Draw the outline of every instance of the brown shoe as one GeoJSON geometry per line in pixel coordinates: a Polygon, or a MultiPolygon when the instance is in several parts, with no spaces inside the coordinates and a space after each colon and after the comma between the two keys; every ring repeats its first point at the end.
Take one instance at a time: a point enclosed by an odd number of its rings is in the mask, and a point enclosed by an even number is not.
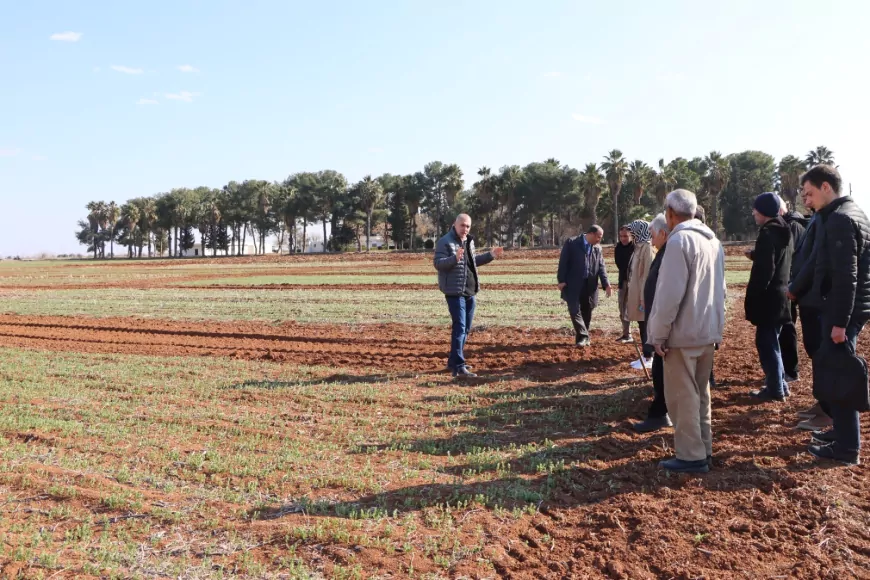
{"type": "Polygon", "coordinates": [[[818,403],[817,402],[814,406],[798,413],[797,416],[802,419],[811,419],[818,415],[825,415],[818,403]]]}
{"type": "Polygon", "coordinates": [[[797,425],[797,429],[808,431],[820,431],[832,426],[833,424],[832,419],[823,413],[822,413],[812,418],[802,421],[797,425]]]}

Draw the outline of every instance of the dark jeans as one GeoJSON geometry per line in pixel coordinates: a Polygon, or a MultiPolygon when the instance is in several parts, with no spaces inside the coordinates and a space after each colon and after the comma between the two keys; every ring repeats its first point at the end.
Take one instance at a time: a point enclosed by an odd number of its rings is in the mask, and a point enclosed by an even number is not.
{"type": "Polygon", "coordinates": [[[648,418],[657,418],[664,417],[668,412],[664,392],[664,371],[663,358],[654,353],[651,372],[653,384],[654,397],[649,409],[648,414],[648,418]]]}
{"type": "Polygon", "coordinates": [[[638,321],[639,328],[642,347],[642,352],[644,357],[648,359],[654,355],[655,351],[653,346],[647,344],[647,325],[646,321],[638,321]]]}
{"type": "Polygon", "coordinates": [[[797,333],[795,324],[797,320],[797,306],[793,301],[791,304],[791,322],[784,324],[779,337],[779,343],[784,370],[784,374],[797,379],[799,373],[798,360],[798,348],[797,333]]]}
{"type": "Polygon", "coordinates": [[[448,360],[448,368],[455,370],[463,367],[467,364],[464,355],[464,349],[468,332],[471,328],[476,305],[476,297],[450,296],[445,296],[452,320],[451,348],[448,360]]]}
{"type": "Polygon", "coordinates": [[[756,345],[762,368],[765,373],[765,388],[772,395],[776,397],[783,397],[787,392],[787,386],[783,379],[784,372],[782,358],[780,349],[779,338],[782,328],[782,324],[764,324],[756,327],[756,345]]]}
{"type": "MultiPolygon", "coordinates": [[[[839,450],[848,451],[859,451],[861,446],[860,439],[860,427],[859,412],[850,408],[832,404],[826,404],[826,410],[833,421],[833,428],[836,438],[836,445],[839,450]]],[[[850,321],[849,325],[846,329],[846,338],[854,351],[857,345],[857,337],[863,327],[863,322],[850,321]]],[[[822,321],[822,340],[827,341],[831,340],[832,325],[826,321],[822,321]]]]}
{"type": "Polygon", "coordinates": [[[592,309],[588,297],[582,295],[576,299],[567,301],[568,310],[575,333],[575,340],[578,344],[581,340],[589,338],[589,330],[591,322],[592,309]]]}

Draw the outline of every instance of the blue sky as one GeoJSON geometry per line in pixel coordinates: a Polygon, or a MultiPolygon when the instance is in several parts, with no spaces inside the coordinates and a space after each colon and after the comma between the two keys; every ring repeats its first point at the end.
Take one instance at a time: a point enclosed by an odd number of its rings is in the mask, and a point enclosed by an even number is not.
{"type": "Polygon", "coordinates": [[[434,159],[460,164],[470,184],[481,165],[524,164],[553,157],[576,167],[598,160],[612,147],[654,165],[658,160],[759,148],[776,156],[802,155],[819,144],[832,149],[859,202],[870,207],[870,118],[866,104],[870,87],[870,39],[863,28],[870,19],[870,3],[837,1],[822,4],[811,0],[699,2],[459,1],[279,1],[155,0],[146,3],[0,0],[0,255],[84,251],[72,235],[88,200],[122,201],[183,186],[221,186],[232,179],[281,179],[300,170],[337,169],[354,181],[367,174],[413,172],[434,159]]]}

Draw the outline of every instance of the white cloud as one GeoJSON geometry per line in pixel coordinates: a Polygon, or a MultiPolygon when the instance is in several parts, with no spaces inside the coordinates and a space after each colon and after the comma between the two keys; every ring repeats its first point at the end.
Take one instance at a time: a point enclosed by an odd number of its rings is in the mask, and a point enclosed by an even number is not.
{"type": "Polygon", "coordinates": [[[164,95],[166,99],[172,100],[176,100],[191,103],[189,102],[193,102],[193,98],[200,96],[200,93],[194,93],[186,91],[182,91],[178,93],[169,93],[164,95]]]}
{"type": "Polygon", "coordinates": [[[80,40],[82,36],[82,33],[72,32],[64,32],[62,33],[55,33],[50,36],[50,40],[57,41],[72,42],[76,42],[80,40]]]}
{"type": "Polygon", "coordinates": [[[112,65],[110,68],[115,71],[127,74],[135,75],[142,74],[144,71],[140,68],[133,68],[125,66],[117,65],[112,65]]]}
{"type": "Polygon", "coordinates": [[[153,99],[141,98],[134,104],[139,105],[157,105],[158,101],[153,99]]]}
{"type": "Polygon", "coordinates": [[[548,78],[557,78],[562,77],[563,73],[559,71],[553,71],[545,73],[544,73],[543,77],[548,78]]]}
{"type": "Polygon", "coordinates": [[[200,72],[198,69],[190,65],[180,65],[176,68],[180,71],[186,73],[196,73],[200,72]]]}
{"type": "Polygon", "coordinates": [[[603,120],[597,117],[591,116],[587,116],[575,113],[571,115],[573,119],[578,122],[588,124],[603,124],[604,122],[603,120]]]}
{"type": "Polygon", "coordinates": [[[32,161],[40,162],[41,161],[46,161],[47,159],[47,157],[40,155],[34,155],[31,157],[32,161]]]}
{"type": "Polygon", "coordinates": [[[382,153],[384,152],[383,148],[377,147],[371,147],[367,149],[369,153],[378,154],[382,153]]]}
{"type": "Polygon", "coordinates": [[[98,73],[101,72],[101,67],[96,66],[92,68],[94,73],[98,73]]]}
{"type": "Polygon", "coordinates": [[[10,157],[15,156],[19,154],[21,150],[17,148],[0,148],[0,157],[10,157]]]}

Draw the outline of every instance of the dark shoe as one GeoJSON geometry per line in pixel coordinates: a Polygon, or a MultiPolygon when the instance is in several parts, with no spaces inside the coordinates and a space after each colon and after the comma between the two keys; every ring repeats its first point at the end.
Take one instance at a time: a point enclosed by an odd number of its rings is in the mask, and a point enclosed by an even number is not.
{"type": "Polygon", "coordinates": [[[824,415],[824,412],[821,408],[820,404],[816,403],[814,406],[806,410],[802,411],[797,414],[799,418],[804,419],[811,419],[819,415],[824,415]]]}
{"type": "Polygon", "coordinates": [[[799,377],[797,374],[793,375],[785,374],[784,377],[784,382],[787,383],[791,383],[799,381],[799,377]]]}
{"type": "Polygon", "coordinates": [[[820,446],[812,445],[808,447],[808,452],[819,459],[824,459],[838,462],[845,465],[854,466],[860,464],[859,456],[857,451],[842,451],[838,448],[836,443],[833,444],[820,446]]]}
{"type": "Polygon", "coordinates": [[[797,429],[801,430],[817,432],[821,431],[833,425],[832,419],[823,413],[803,421],[797,424],[797,429]]]}
{"type": "Polygon", "coordinates": [[[634,341],[633,337],[629,335],[630,336],[623,336],[616,340],[619,342],[623,344],[630,344],[634,342],[634,341]]]}
{"type": "Polygon", "coordinates": [[[674,458],[659,462],[659,466],[669,471],[681,473],[707,473],[710,469],[710,464],[707,459],[695,461],[687,461],[674,458]]]}
{"type": "Polygon", "coordinates": [[[639,433],[651,433],[667,427],[672,427],[673,425],[668,415],[661,417],[650,417],[643,421],[633,424],[633,429],[639,433]]]}
{"type": "MultiPolygon", "coordinates": [[[[454,372],[455,374],[455,370],[453,367],[447,366],[446,369],[451,372],[454,372]]],[[[470,371],[474,368],[469,365],[465,365],[465,368],[470,371]]]]}
{"type": "Polygon", "coordinates": [[[591,341],[588,337],[586,338],[580,339],[580,340],[576,342],[575,346],[580,347],[586,347],[591,346],[591,341]]]}
{"type": "Polygon", "coordinates": [[[453,373],[454,378],[462,379],[471,378],[475,378],[479,376],[469,370],[468,367],[461,367],[454,370],[453,373]]]}
{"type": "Polygon", "coordinates": [[[784,396],[776,396],[771,393],[765,388],[765,389],[751,391],[750,395],[755,398],[762,402],[784,402],[785,398],[784,396]]]}
{"type": "Polygon", "coordinates": [[[832,444],[832,443],[836,442],[836,435],[833,429],[829,429],[831,430],[823,431],[819,430],[812,433],[812,442],[823,446],[832,444]]]}

